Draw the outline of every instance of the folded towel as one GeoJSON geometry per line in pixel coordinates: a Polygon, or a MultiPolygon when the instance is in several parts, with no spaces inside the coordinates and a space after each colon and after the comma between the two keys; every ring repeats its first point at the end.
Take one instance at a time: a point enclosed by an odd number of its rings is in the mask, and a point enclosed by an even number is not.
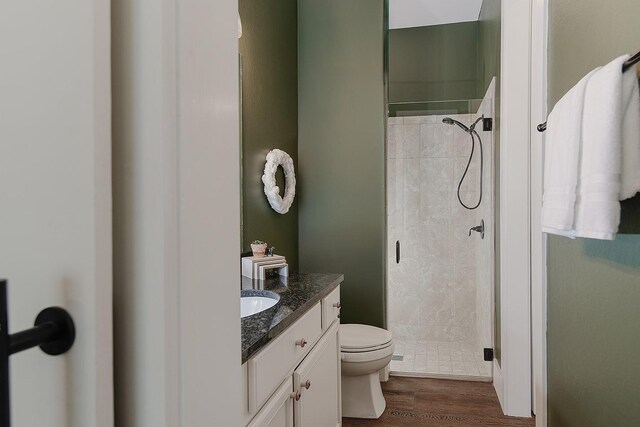
{"type": "MultiPolygon", "coordinates": [[[[613,240],[618,229],[620,218],[620,201],[623,197],[623,156],[640,144],[640,130],[632,124],[638,120],[637,111],[632,111],[638,104],[631,99],[639,96],[636,82],[634,86],[629,79],[635,79],[635,74],[621,72],[623,64],[630,56],[624,55],[611,62],[596,72],[589,80],[586,87],[582,125],[582,149],[579,166],[579,176],[575,215],[575,236],[609,240],[613,240]],[[624,135],[627,142],[623,143],[623,127],[625,130],[624,135]]],[[[630,164],[638,160],[625,160],[625,171],[631,180],[640,163],[630,164]]],[[[634,185],[625,183],[626,193],[633,191],[634,185]]]]}
{"type": "Polygon", "coordinates": [[[578,180],[580,152],[582,137],[582,124],[586,85],[598,68],[582,79],[559,100],[548,117],[547,136],[545,143],[544,188],[542,214],[542,231],[545,232],[573,237],[576,195],[578,180]]]}

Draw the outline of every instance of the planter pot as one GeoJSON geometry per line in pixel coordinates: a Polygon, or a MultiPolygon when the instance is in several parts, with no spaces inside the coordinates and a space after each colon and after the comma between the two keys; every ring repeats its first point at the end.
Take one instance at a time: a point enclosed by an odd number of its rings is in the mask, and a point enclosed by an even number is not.
{"type": "Polygon", "coordinates": [[[254,257],[264,257],[267,249],[268,244],[266,243],[262,243],[264,244],[251,244],[251,246],[252,252],[254,257]]]}

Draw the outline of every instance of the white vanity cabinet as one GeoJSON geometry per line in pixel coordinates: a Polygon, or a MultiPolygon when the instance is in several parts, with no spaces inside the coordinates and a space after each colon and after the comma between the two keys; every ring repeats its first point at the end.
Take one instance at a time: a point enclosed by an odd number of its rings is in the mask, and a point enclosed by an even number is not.
{"type": "Polygon", "coordinates": [[[271,342],[263,348],[243,365],[245,400],[245,424],[249,427],[332,427],[341,425],[341,375],[339,334],[339,286],[311,308],[271,342]]]}

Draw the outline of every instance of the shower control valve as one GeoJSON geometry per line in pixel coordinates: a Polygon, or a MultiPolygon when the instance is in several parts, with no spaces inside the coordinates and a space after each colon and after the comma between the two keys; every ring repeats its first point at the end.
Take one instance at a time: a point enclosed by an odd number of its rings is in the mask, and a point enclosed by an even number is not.
{"type": "Polygon", "coordinates": [[[484,239],[485,229],[484,221],[482,218],[480,225],[472,227],[469,230],[469,235],[470,237],[472,232],[476,232],[480,233],[481,237],[481,239],[484,239]]]}

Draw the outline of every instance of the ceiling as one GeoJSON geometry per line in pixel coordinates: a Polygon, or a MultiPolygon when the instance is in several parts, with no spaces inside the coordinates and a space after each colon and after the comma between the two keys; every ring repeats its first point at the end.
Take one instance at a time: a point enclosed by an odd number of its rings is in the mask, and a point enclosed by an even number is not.
{"type": "Polygon", "coordinates": [[[483,0],[389,0],[389,25],[390,29],[428,26],[460,22],[464,22],[477,21],[482,7],[483,0]]]}

